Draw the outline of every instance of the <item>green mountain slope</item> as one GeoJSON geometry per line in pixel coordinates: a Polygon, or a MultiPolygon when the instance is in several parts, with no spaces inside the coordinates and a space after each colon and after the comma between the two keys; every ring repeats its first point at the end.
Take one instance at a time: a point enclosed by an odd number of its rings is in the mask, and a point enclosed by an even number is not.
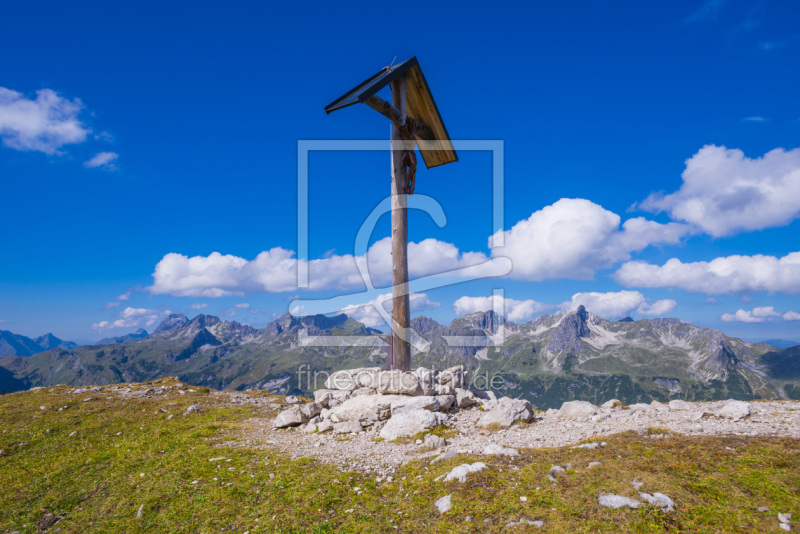
{"type": "MultiPolygon", "coordinates": [[[[770,345],[749,343],[672,319],[609,322],[580,308],[576,312],[546,315],[526,324],[512,324],[491,312],[471,314],[444,326],[424,316],[413,319],[412,326],[428,345],[414,351],[412,365],[441,369],[462,364],[469,370],[474,386],[511,396],[527,398],[540,409],[560,406],[565,400],[580,399],[600,403],[615,397],[627,403],[678,398],[690,400],[777,398],[795,398],[800,392],[797,348],[778,351],[770,345]]],[[[82,385],[153,380],[165,376],[177,376],[187,383],[221,389],[263,389],[283,394],[308,393],[322,385],[328,373],[338,369],[371,366],[383,367],[386,363],[385,337],[346,315],[295,317],[285,315],[261,329],[204,315],[190,319],[178,313],[166,319],[152,335],[137,341],[47,351],[27,358],[5,357],[0,364],[11,372],[17,388],[59,384],[82,385]],[[362,346],[342,346],[337,336],[370,336],[362,346]],[[311,338],[325,343],[310,346],[303,344],[311,338]]]]}

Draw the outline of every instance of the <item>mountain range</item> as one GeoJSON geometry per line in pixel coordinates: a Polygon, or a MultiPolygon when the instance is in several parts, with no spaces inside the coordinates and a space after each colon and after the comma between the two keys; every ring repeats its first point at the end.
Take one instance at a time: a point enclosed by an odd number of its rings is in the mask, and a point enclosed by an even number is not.
{"type": "MultiPolygon", "coordinates": [[[[548,314],[526,323],[514,324],[490,311],[471,314],[443,325],[427,317],[414,317],[411,327],[425,340],[413,352],[412,365],[441,369],[462,364],[470,371],[475,386],[511,396],[528,398],[540,410],[577,399],[600,403],[615,397],[627,403],[680,398],[685,400],[779,398],[800,398],[800,346],[781,350],[763,343],[750,343],[673,319],[608,321],[580,307],[577,311],[548,314]]],[[[150,334],[141,330],[127,336],[102,340],[103,344],[53,348],[29,357],[7,356],[0,359],[0,390],[8,391],[58,384],[82,385],[142,381],[173,375],[187,383],[221,389],[264,389],[283,394],[307,394],[319,387],[330,372],[336,369],[386,365],[385,335],[345,315],[295,317],[287,314],[259,329],[204,314],[190,319],[181,314],[172,314],[150,334]],[[359,336],[359,346],[345,346],[337,336],[359,336]],[[310,338],[322,342],[315,346],[303,345],[310,338]]]]}
{"type": "Polygon", "coordinates": [[[29,356],[55,348],[59,348],[67,350],[77,347],[76,343],[59,339],[50,333],[35,338],[31,338],[4,330],[0,330],[0,356],[14,355],[25,356],[29,356]]]}

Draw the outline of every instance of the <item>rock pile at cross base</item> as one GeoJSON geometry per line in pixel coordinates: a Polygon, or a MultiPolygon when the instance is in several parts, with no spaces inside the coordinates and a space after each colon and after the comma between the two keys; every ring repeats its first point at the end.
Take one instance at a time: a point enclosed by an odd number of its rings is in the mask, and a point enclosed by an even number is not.
{"type": "Polygon", "coordinates": [[[306,432],[324,432],[331,431],[335,434],[357,434],[363,431],[386,440],[408,437],[452,422],[450,415],[480,403],[485,413],[475,424],[479,427],[507,428],[518,421],[530,422],[533,418],[533,411],[529,401],[505,397],[497,398],[493,392],[466,388],[466,378],[463,366],[455,366],[440,372],[420,367],[410,373],[398,370],[388,371],[377,368],[362,368],[338,371],[329,377],[325,384],[326,388],[314,392],[315,402],[291,406],[275,417],[274,428],[299,427],[306,432]]]}

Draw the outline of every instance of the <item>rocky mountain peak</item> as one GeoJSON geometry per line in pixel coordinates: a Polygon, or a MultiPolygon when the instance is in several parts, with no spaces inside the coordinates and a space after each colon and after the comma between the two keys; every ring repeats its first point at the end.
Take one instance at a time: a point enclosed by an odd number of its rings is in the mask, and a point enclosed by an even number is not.
{"type": "Polygon", "coordinates": [[[185,315],[181,313],[171,314],[161,322],[153,333],[153,335],[156,335],[171,331],[181,327],[190,321],[185,315]]]}

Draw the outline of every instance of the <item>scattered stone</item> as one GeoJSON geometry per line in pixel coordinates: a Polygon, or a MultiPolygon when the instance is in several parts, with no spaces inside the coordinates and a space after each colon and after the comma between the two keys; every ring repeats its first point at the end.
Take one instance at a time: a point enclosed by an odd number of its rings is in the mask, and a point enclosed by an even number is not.
{"type": "Polygon", "coordinates": [[[435,396],[420,396],[416,397],[402,397],[396,400],[392,401],[390,406],[392,415],[414,410],[418,410],[439,411],[440,407],[439,402],[435,396]]]}
{"type": "Polygon", "coordinates": [[[593,443],[584,443],[576,446],[570,447],[573,449],[595,449],[599,448],[602,444],[595,442],[591,442],[593,443]]]}
{"type": "Polygon", "coordinates": [[[451,367],[440,372],[436,378],[437,383],[443,386],[449,386],[453,388],[463,388],[466,382],[463,364],[458,366],[451,367]]]}
{"type": "Polygon", "coordinates": [[[457,480],[462,483],[464,483],[468,474],[478,472],[488,467],[484,462],[476,462],[472,464],[463,464],[452,469],[444,479],[444,483],[453,480],[457,480]]]}
{"type": "Polygon", "coordinates": [[[516,526],[524,525],[528,525],[540,528],[545,524],[542,520],[530,520],[525,518],[521,518],[521,519],[515,522],[510,522],[506,524],[506,528],[512,528],[516,526]]]}
{"type": "Polygon", "coordinates": [[[602,465],[602,463],[598,461],[593,461],[588,464],[588,468],[590,469],[594,467],[597,467],[602,465]]]}
{"type": "MultiPolygon", "coordinates": [[[[414,373],[397,370],[385,371],[379,373],[380,383],[377,389],[380,394],[387,394],[416,396],[423,395],[424,391],[420,380],[414,373]]],[[[433,392],[431,387],[431,394],[433,392]]]]}
{"type": "Polygon", "coordinates": [[[165,419],[168,421],[174,418],[175,416],[175,414],[171,414],[165,419]]]}
{"type": "Polygon", "coordinates": [[[637,490],[642,486],[643,486],[643,482],[638,481],[637,479],[633,479],[631,483],[637,490]]]}
{"type": "Polygon", "coordinates": [[[358,433],[362,431],[362,425],[357,421],[343,421],[345,422],[334,423],[332,429],[334,434],[349,434],[358,433]]]}
{"type": "Polygon", "coordinates": [[[450,421],[447,416],[438,412],[432,412],[425,410],[414,410],[406,412],[399,413],[393,417],[384,425],[379,434],[381,438],[391,441],[400,437],[412,436],[417,433],[425,431],[450,421]]]}
{"type": "Polygon", "coordinates": [[[551,465],[550,472],[553,473],[559,474],[565,472],[565,470],[563,467],[556,465],[552,466],[551,465]]]}
{"type": "Polygon", "coordinates": [[[455,388],[456,398],[456,406],[459,408],[466,408],[473,405],[477,404],[477,400],[476,400],[474,395],[471,391],[460,388],[455,388]]]}
{"type": "Polygon", "coordinates": [[[292,426],[296,426],[307,423],[309,419],[301,410],[300,406],[293,406],[278,414],[273,423],[274,428],[284,428],[292,426]]]}
{"type": "Polygon", "coordinates": [[[483,455],[494,455],[517,456],[520,454],[518,450],[511,448],[507,448],[502,446],[498,444],[491,444],[485,448],[482,452],[483,455]]]}
{"type": "Polygon", "coordinates": [[[303,402],[301,399],[296,396],[293,395],[285,397],[284,402],[288,404],[302,404],[303,402]]]}
{"type": "Polygon", "coordinates": [[[433,464],[441,461],[445,461],[454,458],[458,455],[457,453],[452,451],[448,451],[441,454],[433,459],[430,463],[433,464]]]}
{"type": "Polygon", "coordinates": [[[87,388],[79,388],[77,389],[76,389],[71,393],[76,394],[81,394],[91,391],[87,388]]]}
{"type": "Polygon", "coordinates": [[[785,523],[779,523],[779,526],[782,530],[787,531],[791,531],[791,527],[789,524],[785,523]]]}
{"type": "Polygon", "coordinates": [[[446,411],[450,409],[456,402],[456,398],[454,394],[441,394],[437,393],[436,398],[439,403],[439,411],[446,411]]]}
{"type": "Polygon", "coordinates": [[[600,406],[602,407],[600,408],[611,409],[617,406],[622,406],[622,402],[620,400],[616,399],[612,399],[608,401],[607,401],[600,406]]]}
{"type": "Polygon", "coordinates": [[[444,514],[452,508],[451,495],[447,495],[437,500],[434,504],[438,510],[440,514],[444,514]]]}
{"type": "Polygon", "coordinates": [[[693,405],[691,403],[678,399],[669,402],[668,407],[669,409],[674,411],[677,410],[682,410],[689,411],[693,409],[693,405]]]}
{"type": "Polygon", "coordinates": [[[760,512],[764,513],[769,511],[769,508],[767,507],[759,507],[756,509],[760,512]]]}
{"type": "Polygon", "coordinates": [[[520,399],[511,399],[507,397],[502,397],[476,424],[476,426],[485,427],[492,425],[498,425],[502,427],[507,428],[518,421],[530,422],[533,418],[533,412],[529,401],[520,399]]]}
{"type": "Polygon", "coordinates": [[[36,528],[40,531],[46,531],[61,518],[50,512],[46,512],[40,519],[36,524],[36,528]]]}
{"type": "Polygon", "coordinates": [[[595,414],[598,411],[596,406],[586,401],[570,401],[562,404],[562,406],[558,411],[557,416],[564,418],[577,418],[588,417],[595,414]]]}
{"type": "Polygon", "coordinates": [[[749,403],[742,401],[737,401],[733,400],[728,402],[715,413],[719,417],[730,419],[737,421],[751,414],[750,405],[749,403]]]}
{"type": "Polygon", "coordinates": [[[639,493],[639,496],[644,500],[653,505],[655,505],[662,509],[663,511],[668,512],[673,511],[675,504],[669,497],[662,493],[655,492],[651,495],[647,493],[639,493]]]}
{"type": "Polygon", "coordinates": [[[778,513],[778,519],[780,523],[782,523],[789,524],[793,515],[790,513],[778,513]]]}
{"type": "Polygon", "coordinates": [[[142,515],[144,506],[142,503],[138,509],[136,514],[136,518],[139,519],[143,518],[142,517],[142,515]]]}
{"type": "Polygon", "coordinates": [[[633,509],[637,509],[641,504],[639,501],[623,496],[611,494],[604,494],[599,497],[598,502],[601,506],[613,508],[614,509],[618,509],[626,506],[633,509]]]}
{"type": "Polygon", "coordinates": [[[434,449],[441,449],[447,445],[446,439],[439,436],[432,434],[428,434],[430,435],[426,435],[423,444],[425,446],[434,449]]]}
{"type": "Polygon", "coordinates": [[[660,411],[667,411],[669,410],[668,406],[667,406],[660,402],[655,400],[653,400],[650,405],[653,409],[660,411]]]}
{"type": "Polygon", "coordinates": [[[188,415],[197,413],[201,412],[198,405],[192,405],[190,406],[189,406],[184,414],[184,415],[188,415]]]}

